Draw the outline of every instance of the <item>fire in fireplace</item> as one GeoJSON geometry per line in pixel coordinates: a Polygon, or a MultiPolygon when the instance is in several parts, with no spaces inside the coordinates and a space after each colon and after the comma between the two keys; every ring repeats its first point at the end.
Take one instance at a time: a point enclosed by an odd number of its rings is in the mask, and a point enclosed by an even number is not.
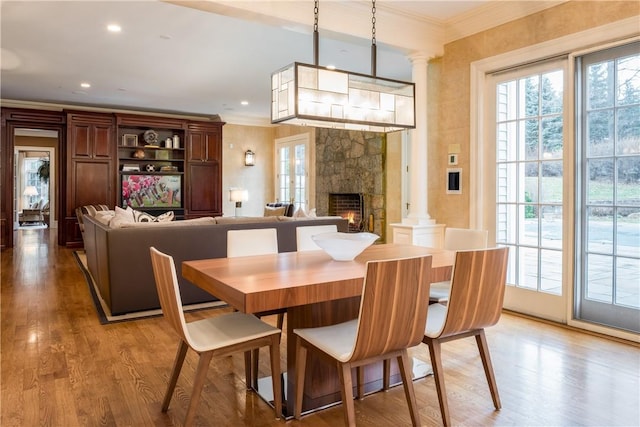
{"type": "Polygon", "coordinates": [[[348,219],[348,232],[359,232],[363,231],[365,226],[364,211],[364,200],[362,193],[329,193],[329,197],[328,214],[342,217],[348,219]]]}

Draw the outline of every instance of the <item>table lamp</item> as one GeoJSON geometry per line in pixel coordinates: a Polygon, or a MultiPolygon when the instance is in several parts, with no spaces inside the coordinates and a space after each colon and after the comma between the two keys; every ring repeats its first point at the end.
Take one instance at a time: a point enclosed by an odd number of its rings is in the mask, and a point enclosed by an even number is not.
{"type": "Polygon", "coordinates": [[[239,210],[242,206],[242,202],[248,200],[248,195],[247,191],[241,188],[231,188],[229,191],[229,200],[235,203],[235,216],[238,217],[239,210]]]}

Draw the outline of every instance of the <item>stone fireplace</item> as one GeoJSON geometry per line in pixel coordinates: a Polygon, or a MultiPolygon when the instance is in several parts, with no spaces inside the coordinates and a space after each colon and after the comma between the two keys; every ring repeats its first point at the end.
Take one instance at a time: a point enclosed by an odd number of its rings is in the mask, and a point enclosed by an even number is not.
{"type": "Polygon", "coordinates": [[[348,219],[348,232],[357,232],[366,231],[366,219],[364,213],[364,201],[363,194],[359,193],[329,193],[329,199],[328,214],[334,216],[339,216],[348,219]]]}
{"type": "Polygon", "coordinates": [[[354,224],[349,226],[349,232],[365,231],[372,232],[380,236],[379,242],[385,242],[386,200],[384,192],[385,184],[386,138],[384,134],[369,132],[316,128],[316,207],[318,215],[333,215],[331,204],[332,195],[350,195],[360,203],[360,208],[353,212],[360,216],[359,220],[354,219],[354,224]]]}

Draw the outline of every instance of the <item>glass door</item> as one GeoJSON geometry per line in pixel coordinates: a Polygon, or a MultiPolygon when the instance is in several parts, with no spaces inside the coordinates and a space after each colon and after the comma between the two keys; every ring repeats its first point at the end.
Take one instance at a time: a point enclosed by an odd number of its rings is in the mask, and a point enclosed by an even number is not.
{"type": "Polygon", "coordinates": [[[304,134],[290,138],[286,138],[276,141],[276,150],[277,154],[276,159],[277,165],[276,186],[277,201],[293,203],[296,208],[302,208],[308,211],[309,203],[309,150],[308,135],[304,134]]]}
{"type": "Polygon", "coordinates": [[[497,245],[510,247],[505,308],[561,322],[566,321],[566,291],[563,286],[564,269],[563,248],[565,244],[563,229],[566,221],[564,207],[565,93],[565,61],[553,61],[496,74],[487,79],[486,97],[488,153],[495,153],[484,157],[487,183],[495,189],[494,197],[486,200],[486,227],[497,245]]]}
{"type": "Polygon", "coordinates": [[[578,79],[577,89],[580,118],[578,125],[579,190],[577,205],[580,213],[577,230],[579,254],[576,271],[575,313],[577,319],[640,333],[640,42],[630,44],[589,54],[579,58],[576,68],[578,79]]]}

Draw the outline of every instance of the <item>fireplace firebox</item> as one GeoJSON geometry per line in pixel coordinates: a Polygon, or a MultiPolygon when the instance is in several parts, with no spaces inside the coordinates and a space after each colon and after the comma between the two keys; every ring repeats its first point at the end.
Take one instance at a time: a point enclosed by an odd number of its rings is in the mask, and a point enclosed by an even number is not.
{"type": "Polygon", "coordinates": [[[362,193],[329,193],[328,215],[339,216],[348,219],[348,232],[354,233],[363,231],[365,227],[364,204],[364,198],[362,193]]]}

